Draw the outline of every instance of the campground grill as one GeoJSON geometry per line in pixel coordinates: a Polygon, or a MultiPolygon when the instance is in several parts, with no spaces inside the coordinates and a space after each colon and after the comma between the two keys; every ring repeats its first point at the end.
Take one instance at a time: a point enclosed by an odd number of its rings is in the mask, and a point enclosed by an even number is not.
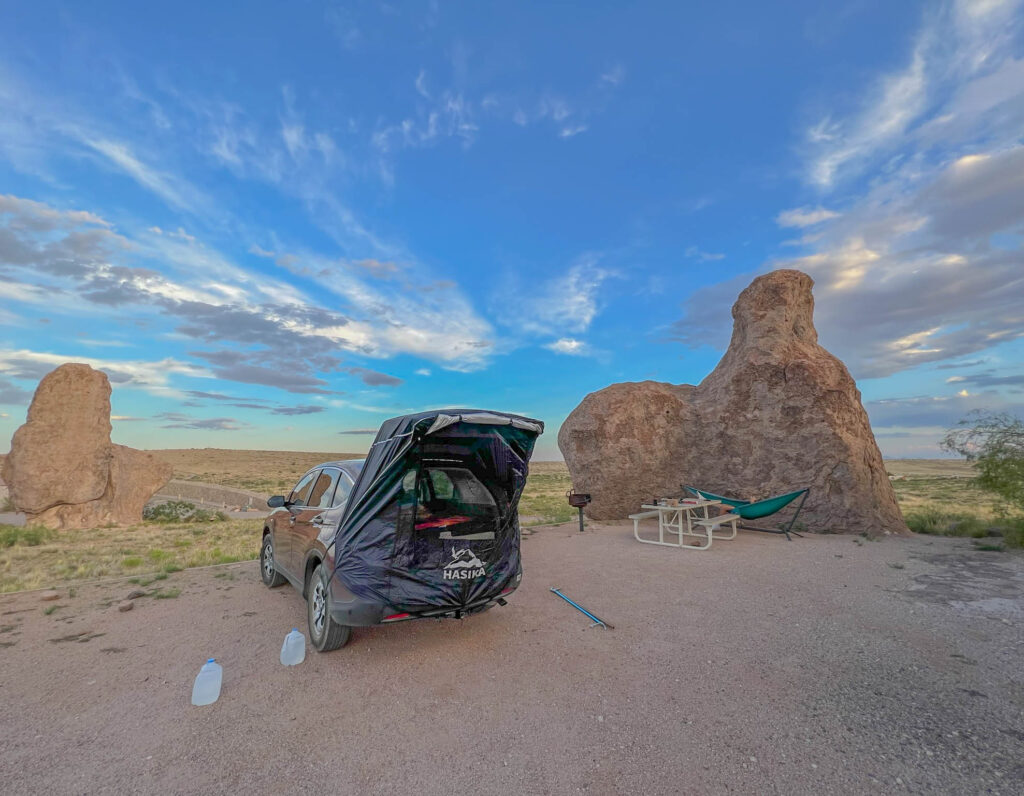
{"type": "Polygon", "coordinates": [[[566,494],[569,505],[578,509],[579,515],[579,528],[580,532],[584,531],[583,507],[590,503],[592,499],[590,493],[577,493],[571,488],[566,494]]]}

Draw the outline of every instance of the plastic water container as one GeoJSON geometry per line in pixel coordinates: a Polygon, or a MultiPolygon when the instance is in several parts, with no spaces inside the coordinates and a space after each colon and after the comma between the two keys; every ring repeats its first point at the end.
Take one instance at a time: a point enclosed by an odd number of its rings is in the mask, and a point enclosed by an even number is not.
{"type": "Polygon", "coordinates": [[[216,663],[214,658],[210,658],[201,668],[195,680],[192,695],[192,704],[198,706],[211,704],[217,700],[220,693],[222,681],[222,667],[216,663]]]}
{"type": "Polygon", "coordinates": [[[280,660],[283,665],[296,665],[304,661],[305,653],[305,637],[297,628],[293,628],[290,633],[286,636],[281,649],[280,660]]]}

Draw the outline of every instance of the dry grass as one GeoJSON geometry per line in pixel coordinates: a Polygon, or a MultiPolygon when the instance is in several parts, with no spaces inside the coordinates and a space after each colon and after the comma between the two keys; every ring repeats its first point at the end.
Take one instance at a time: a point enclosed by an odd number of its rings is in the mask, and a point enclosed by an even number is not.
{"type": "Polygon", "coordinates": [[[229,450],[224,448],[153,450],[149,451],[174,467],[174,478],[193,480],[251,490],[267,496],[286,493],[307,470],[325,461],[363,458],[365,454],[349,453],[229,450]]]}
{"type": "Polygon", "coordinates": [[[0,593],[53,586],[61,582],[129,575],[148,575],[178,571],[185,568],[252,559],[258,555],[261,524],[258,519],[191,524],[145,524],[124,528],[103,528],[86,531],[54,531],[43,529],[0,526],[0,593]]]}
{"type": "Polygon", "coordinates": [[[576,516],[576,510],[569,506],[565,494],[571,486],[567,466],[562,462],[533,462],[530,466],[530,474],[519,507],[522,526],[564,522],[576,516]]]}
{"type": "Polygon", "coordinates": [[[909,477],[905,480],[894,481],[893,485],[897,498],[904,513],[919,509],[945,510],[951,512],[969,512],[983,519],[991,519],[999,515],[1000,501],[991,494],[975,487],[968,478],[927,476],[929,477],[909,477]]]}
{"type": "Polygon", "coordinates": [[[955,458],[947,459],[889,459],[885,460],[886,469],[890,475],[912,477],[972,478],[975,474],[973,465],[963,459],[955,458]]]}

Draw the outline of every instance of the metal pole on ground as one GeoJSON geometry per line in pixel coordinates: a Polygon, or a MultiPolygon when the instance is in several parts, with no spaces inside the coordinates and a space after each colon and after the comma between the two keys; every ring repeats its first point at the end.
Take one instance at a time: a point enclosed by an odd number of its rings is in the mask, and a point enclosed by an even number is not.
{"type": "Polygon", "coordinates": [[[614,626],[602,620],[563,594],[558,588],[553,587],[549,590],[554,593],[568,603],[594,621],[594,626],[600,626],[606,629],[614,629],[614,626]]]}

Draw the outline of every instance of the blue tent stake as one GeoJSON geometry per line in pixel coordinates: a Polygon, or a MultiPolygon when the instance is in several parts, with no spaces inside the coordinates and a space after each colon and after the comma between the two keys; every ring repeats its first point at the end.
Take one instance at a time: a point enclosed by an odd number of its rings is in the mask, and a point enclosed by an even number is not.
{"type": "Polygon", "coordinates": [[[600,626],[606,629],[614,629],[614,626],[600,619],[596,616],[588,611],[566,596],[557,588],[552,587],[550,591],[554,593],[575,608],[596,622],[592,626],[600,626]]]}

